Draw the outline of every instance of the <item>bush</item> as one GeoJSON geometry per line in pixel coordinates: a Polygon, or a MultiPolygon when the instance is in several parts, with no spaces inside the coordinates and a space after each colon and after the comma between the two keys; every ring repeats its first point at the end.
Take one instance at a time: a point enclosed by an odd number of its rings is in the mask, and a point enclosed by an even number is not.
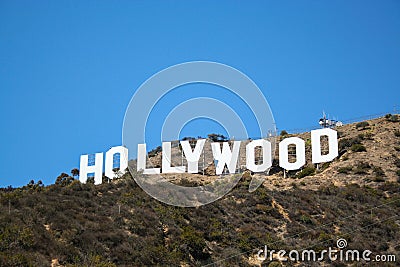
{"type": "Polygon", "coordinates": [[[184,137],[183,136],[182,141],[192,141],[197,139],[193,137],[192,137],[184,137]]]}
{"type": "Polygon", "coordinates": [[[371,165],[367,162],[359,162],[357,163],[357,167],[358,167],[366,169],[370,169],[371,167],[371,165]]]}
{"type": "Polygon", "coordinates": [[[58,185],[62,186],[66,186],[70,184],[74,181],[74,178],[65,173],[61,173],[56,179],[55,184],[58,185]]]}
{"type": "Polygon", "coordinates": [[[160,146],[157,147],[149,152],[148,155],[148,157],[153,157],[155,156],[162,151],[162,147],[160,146]]]}
{"type": "Polygon", "coordinates": [[[187,226],[183,227],[183,232],[182,232],[180,237],[182,244],[186,245],[188,252],[193,255],[196,259],[203,259],[208,257],[208,255],[205,251],[204,253],[203,250],[206,246],[206,244],[202,234],[191,226],[187,226]]]}
{"type": "Polygon", "coordinates": [[[375,182],[384,182],[385,181],[384,177],[379,177],[377,175],[374,179],[375,182]]]}
{"type": "Polygon", "coordinates": [[[356,167],[354,171],[355,174],[367,174],[368,170],[372,167],[368,164],[370,163],[364,162],[359,162],[356,167]]]}
{"type": "Polygon", "coordinates": [[[356,129],[360,128],[365,129],[369,126],[369,123],[365,121],[361,122],[360,122],[356,124],[356,129]]]}
{"type": "Polygon", "coordinates": [[[307,139],[305,142],[305,146],[307,147],[311,147],[311,139],[307,139]]]}
{"type": "Polygon", "coordinates": [[[353,146],[355,144],[361,144],[361,140],[358,136],[354,138],[344,138],[340,140],[339,141],[338,145],[340,153],[342,154],[342,153],[347,151],[347,148],[349,148],[353,146]]]}
{"type": "Polygon", "coordinates": [[[282,130],[280,133],[280,136],[284,136],[288,135],[288,132],[286,130],[282,130]]]}
{"type": "Polygon", "coordinates": [[[364,145],[360,144],[354,144],[351,146],[351,150],[355,152],[364,152],[366,151],[366,147],[364,145]]]}
{"type": "Polygon", "coordinates": [[[365,135],[365,139],[369,140],[373,140],[373,134],[371,130],[367,131],[365,135]]]}
{"type": "Polygon", "coordinates": [[[209,139],[213,142],[220,142],[227,141],[228,139],[228,138],[221,134],[217,134],[213,133],[212,134],[208,134],[208,139],[209,139]]]}
{"type": "Polygon", "coordinates": [[[297,178],[301,178],[315,174],[315,170],[314,166],[307,166],[296,175],[297,178]]]}
{"type": "Polygon", "coordinates": [[[396,137],[400,137],[400,131],[398,130],[397,129],[394,133],[394,134],[396,137]]]}
{"type": "Polygon", "coordinates": [[[313,223],[312,219],[308,216],[303,214],[304,215],[301,215],[300,219],[303,223],[308,224],[313,224],[313,223]]]}
{"type": "Polygon", "coordinates": [[[398,115],[394,114],[396,115],[390,115],[387,119],[386,117],[387,121],[392,122],[398,122],[399,120],[399,119],[398,115]]]}
{"type": "Polygon", "coordinates": [[[394,165],[398,168],[400,168],[400,159],[399,158],[395,158],[394,163],[394,165]]]}
{"type": "Polygon", "coordinates": [[[34,244],[34,235],[31,229],[27,227],[23,227],[15,225],[8,225],[1,228],[0,233],[0,251],[4,251],[7,249],[12,249],[21,248],[26,249],[32,247],[34,244]]]}
{"type": "Polygon", "coordinates": [[[355,174],[361,174],[362,175],[367,174],[367,170],[362,168],[356,168],[354,171],[355,174]]]}
{"type": "Polygon", "coordinates": [[[382,168],[380,167],[373,167],[373,171],[377,177],[384,177],[385,175],[385,174],[382,168]]]}
{"type": "Polygon", "coordinates": [[[350,166],[344,166],[346,167],[342,167],[338,169],[339,174],[340,173],[347,174],[352,170],[352,167],[350,166]]]}
{"type": "Polygon", "coordinates": [[[33,266],[30,259],[24,254],[20,253],[14,253],[1,253],[0,256],[0,265],[3,266],[33,266]]]}
{"type": "Polygon", "coordinates": [[[385,178],[385,174],[382,168],[380,167],[373,167],[373,171],[375,175],[374,181],[379,182],[383,182],[385,181],[384,176],[385,178]]]}

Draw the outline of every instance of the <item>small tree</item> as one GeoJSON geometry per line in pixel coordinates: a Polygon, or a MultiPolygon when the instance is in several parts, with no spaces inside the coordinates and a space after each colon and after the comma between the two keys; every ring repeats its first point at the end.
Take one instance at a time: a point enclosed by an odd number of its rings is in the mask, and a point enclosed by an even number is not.
{"type": "Polygon", "coordinates": [[[96,177],[92,176],[89,176],[87,179],[86,183],[89,184],[94,184],[95,183],[95,179],[94,178],[96,177]]]}
{"type": "Polygon", "coordinates": [[[355,152],[364,152],[366,151],[366,147],[364,145],[360,144],[354,144],[351,146],[351,150],[355,152]]]}
{"type": "Polygon", "coordinates": [[[315,166],[307,166],[303,169],[298,173],[297,173],[296,177],[298,178],[302,178],[308,176],[314,175],[316,170],[314,167],[315,166]]]}
{"type": "Polygon", "coordinates": [[[65,173],[61,173],[57,178],[55,182],[56,185],[65,186],[70,184],[74,179],[74,178],[65,173]]]}
{"type": "MultiPolygon", "coordinates": [[[[111,179],[103,174],[102,179],[102,183],[105,184],[106,183],[110,183],[111,179]]],[[[94,184],[94,179],[93,182],[94,184]]]]}
{"type": "Polygon", "coordinates": [[[148,157],[153,157],[155,156],[162,151],[162,147],[160,146],[157,147],[149,152],[148,155],[148,157]]]}
{"type": "Polygon", "coordinates": [[[208,134],[208,139],[209,139],[214,142],[222,142],[227,140],[227,137],[223,136],[225,135],[219,134],[211,133],[213,134],[208,134]]]}
{"type": "Polygon", "coordinates": [[[395,115],[391,115],[387,117],[385,116],[387,120],[387,121],[392,122],[397,122],[399,121],[399,117],[396,113],[395,115]]]}
{"type": "Polygon", "coordinates": [[[183,136],[182,141],[191,141],[196,139],[193,137],[184,137],[183,136]]]}
{"type": "Polygon", "coordinates": [[[71,173],[74,178],[77,176],[79,176],[79,169],[75,168],[71,170],[71,173]]]}
{"type": "Polygon", "coordinates": [[[364,130],[365,129],[369,126],[369,123],[367,121],[363,121],[356,124],[356,129],[361,128],[364,130]]]}

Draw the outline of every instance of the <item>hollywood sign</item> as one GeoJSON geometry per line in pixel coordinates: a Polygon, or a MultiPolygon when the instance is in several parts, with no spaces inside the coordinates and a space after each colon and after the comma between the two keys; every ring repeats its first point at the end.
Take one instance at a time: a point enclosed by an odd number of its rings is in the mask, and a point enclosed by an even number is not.
{"type": "MultiPolygon", "coordinates": [[[[146,144],[138,144],[137,169],[145,174],[176,173],[199,173],[198,164],[206,139],[198,139],[193,150],[189,141],[180,141],[183,153],[187,161],[187,166],[171,166],[171,142],[162,142],[162,168],[147,168],[146,163],[146,144]]],[[[311,130],[312,163],[317,164],[331,161],[338,156],[338,144],[337,133],[334,129],[324,128],[326,129],[311,130]],[[321,147],[321,139],[324,135],[328,138],[328,153],[323,155],[321,147]]],[[[297,170],[306,164],[305,154],[305,141],[297,137],[290,137],[282,140],[279,144],[279,166],[286,170],[297,170]],[[289,162],[289,146],[294,144],[296,151],[296,162],[289,162]]],[[[263,172],[268,170],[272,165],[272,145],[268,140],[262,139],[253,140],[246,145],[246,168],[253,172],[263,172]],[[255,157],[255,148],[259,146],[262,150],[262,164],[256,164],[255,157]]],[[[216,175],[221,175],[226,165],[230,174],[235,173],[238,160],[241,141],[233,141],[233,145],[232,150],[228,142],[222,142],[222,150],[220,142],[211,143],[212,154],[216,163],[216,175]]],[[[89,155],[81,155],[80,160],[80,181],[86,183],[89,174],[94,173],[95,184],[102,184],[103,162],[103,153],[95,153],[94,164],[89,165],[89,155]]],[[[121,146],[110,148],[106,153],[105,158],[105,175],[111,179],[115,177],[115,172],[113,171],[114,155],[120,154],[120,172],[123,174],[128,166],[128,148],[121,146]]]]}

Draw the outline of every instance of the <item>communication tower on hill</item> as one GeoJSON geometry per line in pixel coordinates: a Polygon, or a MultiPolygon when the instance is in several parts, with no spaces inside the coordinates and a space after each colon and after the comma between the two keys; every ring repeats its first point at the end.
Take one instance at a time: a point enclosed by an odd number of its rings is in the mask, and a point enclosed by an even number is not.
{"type": "Polygon", "coordinates": [[[323,128],[331,128],[343,126],[343,123],[340,121],[336,120],[328,119],[324,111],[323,113],[323,119],[322,117],[319,121],[319,125],[323,128]]]}

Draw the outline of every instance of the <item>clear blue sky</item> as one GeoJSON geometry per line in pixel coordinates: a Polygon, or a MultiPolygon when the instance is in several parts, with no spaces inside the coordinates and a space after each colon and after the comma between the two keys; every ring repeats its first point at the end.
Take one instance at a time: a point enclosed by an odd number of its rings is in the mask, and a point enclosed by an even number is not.
{"type": "MultiPolygon", "coordinates": [[[[391,110],[400,103],[400,1],[167,1],[4,1],[0,2],[0,79],[1,151],[0,186],[20,186],[32,179],[52,183],[59,174],[79,166],[80,154],[105,151],[112,146],[120,145],[122,124],[126,107],[135,90],[151,75],[171,65],[194,60],[216,61],[235,67],[253,79],[264,93],[272,109],[279,129],[301,128],[315,125],[323,110],[340,119],[344,119],[391,110]]],[[[204,127],[193,122],[192,133],[204,134],[204,127]]]]}

